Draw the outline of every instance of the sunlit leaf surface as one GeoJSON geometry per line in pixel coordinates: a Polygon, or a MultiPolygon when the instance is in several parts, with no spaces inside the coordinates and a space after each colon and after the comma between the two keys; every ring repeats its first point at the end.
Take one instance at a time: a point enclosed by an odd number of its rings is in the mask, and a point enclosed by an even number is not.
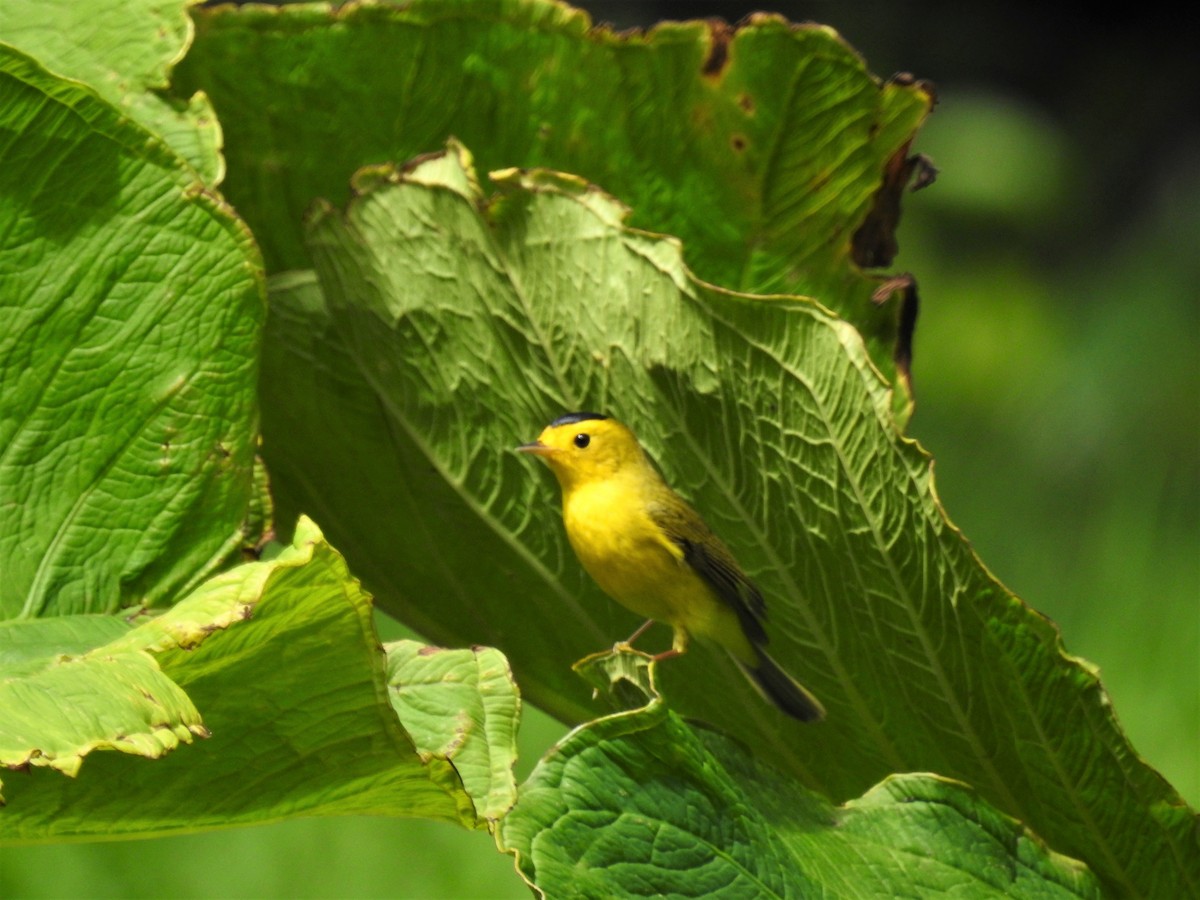
{"type": "MultiPolygon", "coordinates": [[[[208,581],[166,613],[129,622],[105,617],[65,617],[0,626],[8,651],[0,661],[0,763],[32,770],[5,776],[5,806],[0,817],[0,842],[129,837],[246,825],[300,815],[415,815],[476,827],[475,805],[443,747],[419,753],[388,700],[385,661],[375,636],[369,599],[312,522],[301,520],[293,543],[268,560],[244,564],[208,581]]],[[[483,742],[504,735],[492,752],[497,760],[511,744],[515,697],[510,683],[506,708],[502,683],[488,693],[500,706],[490,727],[465,754],[488,758],[483,742]]],[[[456,684],[434,685],[426,678],[421,689],[450,719],[459,702],[468,718],[482,703],[456,684]]],[[[478,778],[480,806],[495,788],[478,778]]],[[[404,688],[406,673],[392,672],[393,685],[404,688]]]]}
{"type": "Polygon", "coordinates": [[[113,611],[126,606],[167,602],[222,562],[239,542],[250,501],[257,425],[257,350],[265,312],[258,255],[245,228],[219,198],[207,193],[188,165],[81,84],[53,77],[13,49],[0,50],[0,338],[0,618],[113,611]]]}
{"type": "Polygon", "coordinates": [[[194,28],[188,10],[198,0],[87,0],[6,0],[0,7],[0,39],[35,58],[53,73],[84,82],[120,110],[159,137],[192,166],[208,186],[220,182],[224,166],[220,153],[221,131],[208,99],[201,93],[175,98],[165,97],[173,65],[181,59],[191,41],[194,28]]]}

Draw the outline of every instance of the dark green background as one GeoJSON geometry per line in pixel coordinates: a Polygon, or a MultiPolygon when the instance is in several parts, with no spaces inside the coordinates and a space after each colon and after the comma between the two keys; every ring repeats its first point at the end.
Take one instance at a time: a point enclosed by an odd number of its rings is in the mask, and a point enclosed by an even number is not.
{"type": "MultiPolygon", "coordinates": [[[[1086,19],[1032,5],[921,3],[579,3],[618,27],[714,15],[734,21],[757,7],[835,26],[881,76],[903,69],[937,84],[941,103],[917,142],[942,171],[934,187],[907,198],[895,270],[914,272],[923,292],[914,368],[918,407],[910,431],[936,458],[937,489],[948,512],[998,578],[1062,627],[1067,650],[1097,664],[1133,746],[1194,804],[1200,803],[1200,410],[1200,312],[1195,299],[1200,278],[1200,64],[1179,23],[1132,18],[1086,19]]],[[[0,850],[0,897],[528,897],[488,835],[431,823],[357,819],[293,821],[267,827],[140,842],[0,850]]],[[[531,711],[522,733],[522,773],[563,729],[531,711]]]]}

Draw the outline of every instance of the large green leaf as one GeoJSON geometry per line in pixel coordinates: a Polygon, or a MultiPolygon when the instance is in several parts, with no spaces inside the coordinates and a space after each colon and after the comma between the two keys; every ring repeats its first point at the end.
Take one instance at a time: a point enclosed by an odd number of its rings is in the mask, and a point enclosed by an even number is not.
{"type": "MultiPolygon", "coordinates": [[[[464,690],[455,668],[412,679],[409,648],[395,648],[402,660],[389,664],[392,692],[414,687],[452,721],[477,719],[486,706],[494,716],[490,727],[455,745],[418,751],[389,702],[388,672],[374,632],[370,600],[311,521],[302,520],[293,543],[269,560],[244,564],[210,580],[163,615],[129,622],[107,617],[67,617],[0,626],[7,649],[0,674],[0,764],[35,769],[29,776],[7,779],[0,841],[127,837],[242,825],[298,815],[362,814],[420,816],[477,826],[476,802],[493,817],[511,805],[511,738],[516,716],[515,690],[496,651],[481,651],[493,675],[486,690],[464,690]],[[478,794],[464,788],[455,759],[492,758],[491,778],[473,778],[478,794]],[[78,777],[36,770],[48,766],[78,777]],[[196,735],[207,738],[175,750],[196,735]]],[[[449,651],[435,655],[475,666],[472,651],[449,651]]]]}
{"type": "Polygon", "coordinates": [[[545,166],[580,174],[632,204],[635,225],[678,235],[684,242],[690,265],[702,277],[728,287],[758,291],[790,290],[815,296],[860,326],[881,369],[891,370],[898,307],[871,301],[878,282],[859,267],[890,265],[899,194],[909,177],[904,158],[913,134],[932,106],[932,91],[909,81],[880,83],[833,30],[757,14],[736,31],[714,20],[663,24],[644,34],[593,28],[586,13],[549,0],[421,0],[400,5],[225,7],[197,11],[197,43],[178,71],[177,85],[186,92],[202,89],[212,96],[228,141],[227,195],[259,236],[271,271],[311,266],[300,227],[302,214],[315,198],[344,199],[348,174],[364,164],[401,160],[439,149],[452,134],[476,150],[482,171],[507,166],[545,166]]]}
{"type": "Polygon", "coordinates": [[[825,701],[829,721],[813,728],[785,720],[756,696],[726,658],[701,646],[665,668],[666,695],[678,710],[712,721],[836,801],[856,796],[892,772],[930,771],[969,782],[991,803],[1030,826],[1057,850],[1085,861],[1117,890],[1166,895],[1200,885],[1196,819],[1170,787],[1131,751],[1092,667],[1065,654],[1055,628],[992,579],[937,505],[927,456],[893,427],[889,394],[854,328],[810,300],[730,294],[697,281],[682,264],[678,243],[624,227],[620,204],[572,179],[544,174],[506,176],[501,199],[486,205],[464,160],[451,153],[402,172],[367,171],[348,210],[322,209],[311,225],[311,242],[328,308],[311,278],[277,282],[265,361],[265,448],[284,505],[317,513],[386,608],[444,643],[490,643],[506,651],[527,697],[570,720],[593,716],[596,708],[566,670],[572,660],[627,634],[636,623],[585,579],[562,535],[555,487],[548,473],[510,451],[564,409],[595,408],[616,413],[634,428],[675,487],[692,499],[760,583],[768,599],[773,653],[825,701]]]}
{"type": "Polygon", "coordinates": [[[896,775],[839,808],[753,757],[748,748],[727,736],[686,725],[658,701],[643,709],[613,715],[580,727],[547,754],[521,789],[518,805],[502,824],[500,844],[517,856],[518,868],[527,880],[550,897],[678,896],[891,898],[901,896],[1032,897],[1100,897],[1098,882],[1085,867],[1051,852],[1019,823],[998,813],[964,785],[926,774],[896,775]]]}
{"type": "Polygon", "coordinates": [[[0,298],[5,326],[0,329],[0,606],[0,618],[58,613],[109,612],[131,604],[168,601],[226,557],[239,541],[251,496],[256,430],[257,349],[264,312],[259,258],[248,234],[223,201],[207,192],[188,165],[84,86],[49,74],[15,50],[0,47],[0,298]]]}
{"type": "Polygon", "coordinates": [[[189,97],[172,100],[161,93],[168,85],[171,66],[182,57],[192,37],[193,25],[186,9],[199,0],[87,0],[6,0],[0,7],[0,42],[8,43],[38,60],[40,64],[59,75],[85,82],[112,104],[159,137],[193,166],[207,185],[219,182],[223,172],[220,128],[207,97],[200,91],[189,97]]]}

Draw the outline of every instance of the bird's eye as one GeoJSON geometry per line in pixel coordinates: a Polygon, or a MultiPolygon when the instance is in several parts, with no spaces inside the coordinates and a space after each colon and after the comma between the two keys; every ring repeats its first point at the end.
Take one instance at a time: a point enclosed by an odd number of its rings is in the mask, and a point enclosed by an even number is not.
{"type": "Polygon", "coordinates": [[[582,449],[586,448],[590,442],[590,435],[586,433],[579,433],[574,437],[573,442],[576,447],[582,449]]]}

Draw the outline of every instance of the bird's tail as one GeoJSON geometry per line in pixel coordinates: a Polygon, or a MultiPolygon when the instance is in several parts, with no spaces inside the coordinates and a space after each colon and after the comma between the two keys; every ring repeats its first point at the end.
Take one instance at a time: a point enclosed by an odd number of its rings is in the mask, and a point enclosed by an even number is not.
{"type": "Polygon", "coordinates": [[[757,665],[753,666],[736,660],[748,678],[765,697],[783,712],[801,721],[814,722],[825,718],[825,709],[818,699],[785,671],[760,647],[756,647],[757,665]]]}

